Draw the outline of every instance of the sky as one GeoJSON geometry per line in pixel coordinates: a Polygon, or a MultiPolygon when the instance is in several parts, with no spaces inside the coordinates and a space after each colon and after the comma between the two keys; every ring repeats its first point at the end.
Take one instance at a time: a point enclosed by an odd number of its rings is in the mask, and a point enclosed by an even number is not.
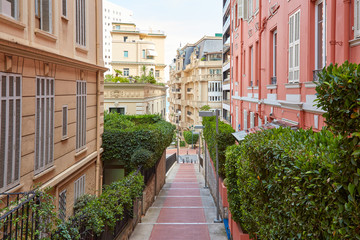
{"type": "MultiPolygon", "coordinates": [[[[204,36],[206,35],[213,36],[217,33],[222,33],[222,0],[108,0],[111,2],[133,11],[134,22],[138,28],[145,30],[151,28],[154,30],[163,30],[167,36],[165,43],[165,64],[168,65],[171,63],[172,59],[176,57],[176,50],[187,43],[194,43],[204,36]]],[[[165,72],[167,82],[168,79],[168,66],[165,72]]]]}

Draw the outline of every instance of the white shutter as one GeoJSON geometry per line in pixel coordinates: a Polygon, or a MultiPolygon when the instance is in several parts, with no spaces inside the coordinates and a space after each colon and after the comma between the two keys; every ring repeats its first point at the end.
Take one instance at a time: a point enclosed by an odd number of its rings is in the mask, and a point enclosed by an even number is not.
{"type": "Polygon", "coordinates": [[[258,126],[261,127],[262,125],[262,121],[260,117],[258,117],[258,126]]]}
{"type": "Polygon", "coordinates": [[[247,130],[247,112],[248,111],[244,110],[244,126],[243,130],[247,130]]]}
{"type": "Polygon", "coordinates": [[[360,0],[355,0],[354,5],[354,36],[355,38],[359,38],[360,36],[360,0]]]}
{"type": "Polygon", "coordinates": [[[244,2],[244,0],[238,0],[238,17],[239,19],[244,18],[243,8],[244,2]]]}
{"type": "Polygon", "coordinates": [[[294,83],[299,82],[299,78],[300,70],[299,66],[300,58],[300,11],[298,11],[289,17],[289,74],[288,79],[290,83],[294,83]]]}
{"type": "Polygon", "coordinates": [[[76,202],[77,198],[78,198],[85,194],[85,175],[82,176],[78,179],[75,181],[74,186],[74,202],[76,202]]]}
{"type": "Polygon", "coordinates": [[[267,116],[265,116],[264,119],[264,124],[267,124],[268,123],[267,116]]]}
{"type": "Polygon", "coordinates": [[[62,137],[63,139],[67,138],[68,130],[68,106],[66,105],[65,104],[62,108],[62,115],[63,113],[62,120],[62,137]]]}
{"type": "Polygon", "coordinates": [[[254,126],[254,112],[250,112],[250,128],[253,128],[254,126]]]}

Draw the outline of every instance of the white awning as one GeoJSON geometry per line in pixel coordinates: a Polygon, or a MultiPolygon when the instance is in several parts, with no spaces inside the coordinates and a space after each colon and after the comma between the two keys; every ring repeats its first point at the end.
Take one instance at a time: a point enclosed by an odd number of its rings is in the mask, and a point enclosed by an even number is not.
{"type": "Polygon", "coordinates": [[[154,50],[148,49],[147,52],[147,56],[149,56],[153,57],[158,56],[157,52],[154,50]]]}

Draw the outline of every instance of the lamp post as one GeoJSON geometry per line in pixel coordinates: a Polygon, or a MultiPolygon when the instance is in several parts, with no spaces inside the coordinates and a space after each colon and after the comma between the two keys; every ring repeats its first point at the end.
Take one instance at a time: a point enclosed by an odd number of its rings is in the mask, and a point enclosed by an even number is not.
{"type": "Polygon", "coordinates": [[[194,129],[192,124],[191,126],[192,140],[192,149],[194,149],[193,136],[193,131],[194,129]]]}
{"type": "MultiPolygon", "coordinates": [[[[214,222],[216,223],[220,223],[223,221],[220,219],[220,215],[219,196],[219,183],[218,164],[218,145],[216,140],[216,198],[217,196],[216,202],[217,210],[216,219],[214,219],[214,222]]],[[[207,117],[216,116],[216,133],[218,136],[218,126],[219,110],[217,109],[216,108],[215,112],[209,111],[199,111],[199,116],[202,117],[207,117]]]]}

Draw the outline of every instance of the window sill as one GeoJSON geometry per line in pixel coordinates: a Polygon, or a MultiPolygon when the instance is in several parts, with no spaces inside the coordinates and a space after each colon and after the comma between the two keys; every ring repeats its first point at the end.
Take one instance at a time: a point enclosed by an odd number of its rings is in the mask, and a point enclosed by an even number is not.
{"type": "Polygon", "coordinates": [[[360,38],[356,38],[354,39],[349,41],[350,44],[350,48],[351,47],[359,46],[360,44],[360,38]]]}
{"type": "Polygon", "coordinates": [[[52,34],[47,32],[40,29],[35,29],[35,35],[42,38],[55,42],[57,41],[57,37],[56,36],[52,34]]]}
{"type": "MultiPolygon", "coordinates": [[[[20,188],[21,189],[24,185],[25,184],[19,184],[11,188],[6,191],[3,192],[5,193],[11,193],[18,192],[20,188]]],[[[0,200],[5,197],[7,196],[5,195],[0,195],[0,200]]]]}
{"type": "Polygon", "coordinates": [[[26,25],[19,21],[10,17],[0,14],[0,22],[4,23],[11,26],[12,27],[14,27],[18,29],[23,30],[25,29],[26,25]]]}
{"type": "Polygon", "coordinates": [[[62,14],[61,19],[67,22],[69,22],[69,20],[65,15],[64,17],[62,14]]]}
{"type": "Polygon", "coordinates": [[[84,47],[79,45],[75,47],[76,51],[86,54],[88,53],[88,49],[87,49],[84,47]]]}
{"type": "Polygon", "coordinates": [[[49,173],[55,170],[56,166],[55,168],[55,165],[54,165],[49,168],[41,172],[34,175],[33,180],[34,181],[35,181],[40,178],[49,173]]]}
{"type": "Polygon", "coordinates": [[[290,89],[297,89],[301,88],[301,84],[299,83],[287,83],[286,85],[285,83],[285,88],[290,89]]]}
{"type": "Polygon", "coordinates": [[[310,82],[305,82],[304,84],[306,89],[307,88],[315,88],[316,86],[316,84],[312,81],[310,82]]]}
{"type": "Polygon", "coordinates": [[[69,137],[67,135],[66,137],[62,137],[61,140],[61,141],[65,141],[69,139],[69,137]]]}
{"type": "Polygon", "coordinates": [[[87,147],[83,149],[78,152],[76,152],[75,157],[77,157],[81,155],[87,151],[89,149],[87,147]]]}
{"type": "Polygon", "coordinates": [[[268,90],[269,89],[277,89],[277,85],[275,84],[271,84],[266,86],[268,90]]]}

